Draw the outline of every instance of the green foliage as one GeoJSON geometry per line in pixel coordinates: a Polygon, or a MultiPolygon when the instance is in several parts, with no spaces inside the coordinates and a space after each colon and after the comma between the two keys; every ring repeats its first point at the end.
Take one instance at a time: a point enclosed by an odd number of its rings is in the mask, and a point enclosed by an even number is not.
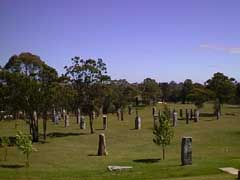
{"type": "Polygon", "coordinates": [[[4,156],[3,160],[6,161],[7,159],[8,147],[10,143],[9,137],[3,136],[5,137],[1,137],[1,146],[3,146],[4,150],[4,156]]]}
{"type": "Polygon", "coordinates": [[[191,79],[186,79],[183,84],[181,95],[182,102],[184,105],[186,101],[188,96],[192,90],[193,88],[193,84],[191,79]]]}
{"type": "Polygon", "coordinates": [[[172,127],[170,123],[170,119],[165,115],[167,113],[163,113],[165,114],[160,115],[159,119],[159,123],[155,125],[153,133],[155,137],[154,136],[153,142],[157,145],[162,146],[163,160],[165,159],[165,147],[171,143],[171,140],[173,137],[174,132],[172,127]]]}
{"type": "Polygon", "coordinates": [[[150,102],[155,102],[159,99],[161,94],[161,90],[158,83],[153,79],[149,78],[146,78],[140,86],[140,88],[142,92],[142,97],[144,101],[148,104],[152,103],[150,102]]]}
{"type": "Polygon", "coordinates": [[[220,100],[218,101],[222,104],[225,102],[229,101],[231,98],[231,97],[235,96],[235,87],[236,89],[234,82],[235,84],[235,80],[234,78],[230,78],[222,73],[218,73],[220,72],[216,73],[215,73],[212,78],[207,81],[206,84],[207,88],[213,91],[215,96],[214,98],[216,98],[220,100]]]}
{"type": "Polygon", "coordinates": [[[30,164],[29,163],[29,159],[30,155],[33,151],[37,151],[36,150],[33,146],[32,143],[31,136],[25,135],[20,131],[19,130],[16,136],[16,144],[19,150],[22,151],[23,154],[26,155],[26,164],[27,168],[30,164]]]}

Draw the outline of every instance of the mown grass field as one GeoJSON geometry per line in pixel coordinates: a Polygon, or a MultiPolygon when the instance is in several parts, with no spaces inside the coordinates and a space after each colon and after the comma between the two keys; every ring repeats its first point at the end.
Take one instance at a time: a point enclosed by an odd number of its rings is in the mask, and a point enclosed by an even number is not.
{"type": "MultiPolygon", "coordinates": [[[[143,160],[150,159],[157,159],[161,158],[161,149],[153,143],[153,139],[152,128],[153,124],[152,113],[152,107],[146,107],[138,111],[142,119],[142,130],[134,130],[134,122],[135,112],[130,116],[125,113],[125,121],[118,121],[115,115],[109,114],[108,119],[108,130],[102,131],[102,119],[100,118],[94,121],[95,130],[95,134],[89,134],[89,124],[87,121],[87,130],[81,130],[77,124],[75,118],[70,118],[70,127],[64,128],[63,121],[58,125],[53,125],[51,121],[48,122],[48,133],[59,133],[60,137],[49,137],[45,143],[33,144],[39,150],[31,155],[30,168],[14,168],[14,165],[19,165],[24,164],[24,156],[14,147],[9,147],[8,159],[7,162],[2,161],[3,149],[0,147],[0,179],[35,180],[46,179],[51,180],[55,179],[62,180],[109,180],[142,179],[153,180],[157,179],[184,180],[233,180],[237,177],[220,172],[217,168],[224,167],[231,167],[240,168],[240,107],[228,105],[224,105],[221,120],[217,121],[215,117],[210,116],[200,117],[200,122],[196,123],[192,122],[186,125],[184,120],[180,120],[174,130],[174,137],[171,145],[167,147],[166,160],[153,163],[147,163],[143,160]],[[181,139],[184,135],[193,137],[193,165],[189,166],[181,166],[180,155],[181,139]],[[104,157],[100,157],[96,156],[98,145],[98,133],[105,133],[107,144],[108,156],[104,157]],[[108,165],[122,165],[133,166],[132,170],[121,172],[110,172],[106,169],[108,165]],[[5,165],[9,165],[9,167],[2,167],[5,165]]],[[[24,121],[18,121],[17,129],[15,129],[15,123],[11,121],[0,121],[0,136],[14,136],[19,129],[27,133],[29,130],[24,121]]],[[[207,103],[201,112],[206,113],[212,113],[212,105],[207,103]]],[[[191,105],[171,104],[171,108],[190,108],[195,106],[191,105]]],[[[42,133],[41,124],[40,120],[40,131],[42,133]]]]}

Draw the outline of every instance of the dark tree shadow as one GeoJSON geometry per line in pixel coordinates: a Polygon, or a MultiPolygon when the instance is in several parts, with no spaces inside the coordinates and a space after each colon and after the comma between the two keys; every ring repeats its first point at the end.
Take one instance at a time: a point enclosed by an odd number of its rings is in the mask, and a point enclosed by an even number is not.
{"type": "Polygon", "coordinates": [[[74,133],[70,132],[66,133],[58,132],[52,132],[54,133],[49,133],[48,132],[47,137],[51,138],[60,137],[75,136],[86,135],[89,133],[74,133]]]}
{"type": "Polygon", "coordinates": [[[102,128],[97,128],[99,129],[94,129],[97,130],[105,130],[102,128]]]}
{"type": "Polygon", "coordinates": [[[237,114],[233,113],[225,113],[225,115],[230,116],[235,116],[237,114]]]}
{"type": "Polygon", "coordinates": [[[0,167],[3,168],[7,168],[16,169],[25,167],[25,165],[19,164],[0,164],[0,167]]]}
{"type": "Polygon", "coordinates": [[[154,158],[152,159],[141,159],[133,160],[134,162],[139,163],[156,163],[160,161],[162,159],[158,158],[154,158]]]}
{"type": "Polygon", "coordinates": [[[88,154],[89,157],[94,156],[99,156],[96,154],[88,154]]]}
{"type": "Polygon", "coordinates": [[[203,117],[212,117],[217,116],[215,114],[211,113],[200,113],[200,115],[198,116],[203,117]]]}

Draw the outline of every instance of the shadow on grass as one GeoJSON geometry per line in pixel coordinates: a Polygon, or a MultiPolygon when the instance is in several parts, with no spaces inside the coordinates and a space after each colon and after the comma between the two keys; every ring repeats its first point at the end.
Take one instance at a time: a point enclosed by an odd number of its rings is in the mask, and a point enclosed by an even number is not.
{"type": "Polygon", "coordinates": [[[155,159],[141,159],[133,160],[134,162],[139,163],[156,163],[160,161],[162,159],[158,158],[153,158],[155,159]]]}
{"type": "Polygon", "coordinates": [[[88,154],[89,157],[95,156],[99,156],[96,154],[88,154]]]}
{"type": "Polygon", "coordinates": [[[235,113],[225,113],[225,115],[230,116],[235,116],[235,113]]]}
{"type": "Polygon", "coordinates": [[[25,167],[25,165],[19,164],[0,164],[0,167],[3,168],[7,168],[16,169],[25,167]]]}
{"type": "Polygon", "coordinates": [[[53,138],[57,137],[61,137],[74,136],[86,135],[89,133],[74,133],[70,132],[68,133],[56,132],[52,132],[54,133],[49,133],[48,132],[47,137],[53,138]]]}
{"type": "Polygon", "coordinates": [[[200,113],[201,114],[198,116],[202,117],[214,117],[216,115],[212,113],[200,113]]]}

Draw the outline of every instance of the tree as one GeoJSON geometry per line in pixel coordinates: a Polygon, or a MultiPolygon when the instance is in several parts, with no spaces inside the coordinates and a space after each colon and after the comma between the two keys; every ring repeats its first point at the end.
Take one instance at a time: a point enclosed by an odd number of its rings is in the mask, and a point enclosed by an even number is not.
{"type": "Polygon", "coordinates": [[[163,114],[159,116],[159,123],[154,126],[154,129],[153,133],[155,137],[154,136],[153,142],[157,145],[161,146],[162,148],[162,155],[163,161],[165,158],[165,150],[166,146],[170,144],[171,140],[173,137],[173,129],[170,123],[170,119],[163,113],[163,114]]]}
{"type": "Polygon", "coordinates": [[[90,123],[91,133],[94,133],[93,124],[93,111],[99,112],[99,110],[103,103],[105,95],[104,96],[105,90],[104,92],[105,86],[109,85],[110,78],[107,74],[107,70],[106,65],[103,61],[102,59],[98,59],[97,61],[93,59],[84,60],[79,57],[75,57],[71,59],[73,64],[69,67],[65,66],[66,73],[65,76],[69,77],[74,88],[76,89],[77,93],[77,98],[76,96],[77,101],[77,105],[82,107],[85,112],[89,115],[90,123]]]}
{"type": "Polygon", "coordinates": [[[232,95],[233,97],[235,93],[235,80],[234,78],[230,78],[222,73],[218,72],[213,75],[213,77],[205,82],[207,88],[213,91],[214,93],[214,97],[219,100],[220,104],[222,104],[226,102],[231,99],[232,95]]]}
{"type": "Polygon", "coordinates": [[[182,90],[181,94],[182,104],[185,104],[186,101],[188,96],[190,93],[193,87],[193,84],[191,79],[186,79],[183,84],[182,90]]]}
{"type": "Polygon", "coordinates": [[[8,147],[10,143],[10,141],[8,137],[1,137],[1,145],[3,146],[4,150],[4,156],[3,160],[6,161],[7,160],[8,148],[8,147]]]}
{"type": "Polygon", "coordinates": [[[25,112],[30,119],[29,123],[30,127],[30,131],[32,134],[32,138],[34,142],[38,142],[38,119],[36,120],[34,116],[34,111],[37,111],[37,115],[40,116],[42,113],[43,121],[44,139],[46,138],[47,112],[53,103],[53,97],[55,93],[53,91],[53,87],[57,80],[57,73],[55,69],[49,66],[37,56],[30,53],[21,53],[19,56],[15,55],[11,57],[4,67],[4,69],[8,71],[8,76],[3,77],[6,79],[9,92],[8,96],[10,110],[15,111],[12,113],[17,114],[21,110],[25,112]]]}
{"type": "Polygon", "coordinates": [[[188,100],[194,103],[197,108],[198,109],[202,108],[204,104],[204,102],[208,101],[213,95],[212,96],[212,91],[209,90],[202,85],[197,83],[195,83],[192,88],[192,89],[189,93],[187,97],[188,100]]]}
{"type": "Polygon", "coordinates": [[[19,130],[16,136],[16,144],[19,150],[22,151],[23,154],[26,155],[26,165],[28,168],[30,164],[29,162],[30,154],[34,151],[35,151],[37,150],[33,147],[31,139],[31,136],[25,135],[20,131],[19,130]]]}
{"type": "Polygon", "coordinates": [[[140,86],[140,88],[142,92],[142,97],[144,101],[148,104],[151,104],[151,102],[155,103],[160,97],[161,93],[161,90],[158,83],[153,79],[149,78],[146,78],[140,86]]]}

